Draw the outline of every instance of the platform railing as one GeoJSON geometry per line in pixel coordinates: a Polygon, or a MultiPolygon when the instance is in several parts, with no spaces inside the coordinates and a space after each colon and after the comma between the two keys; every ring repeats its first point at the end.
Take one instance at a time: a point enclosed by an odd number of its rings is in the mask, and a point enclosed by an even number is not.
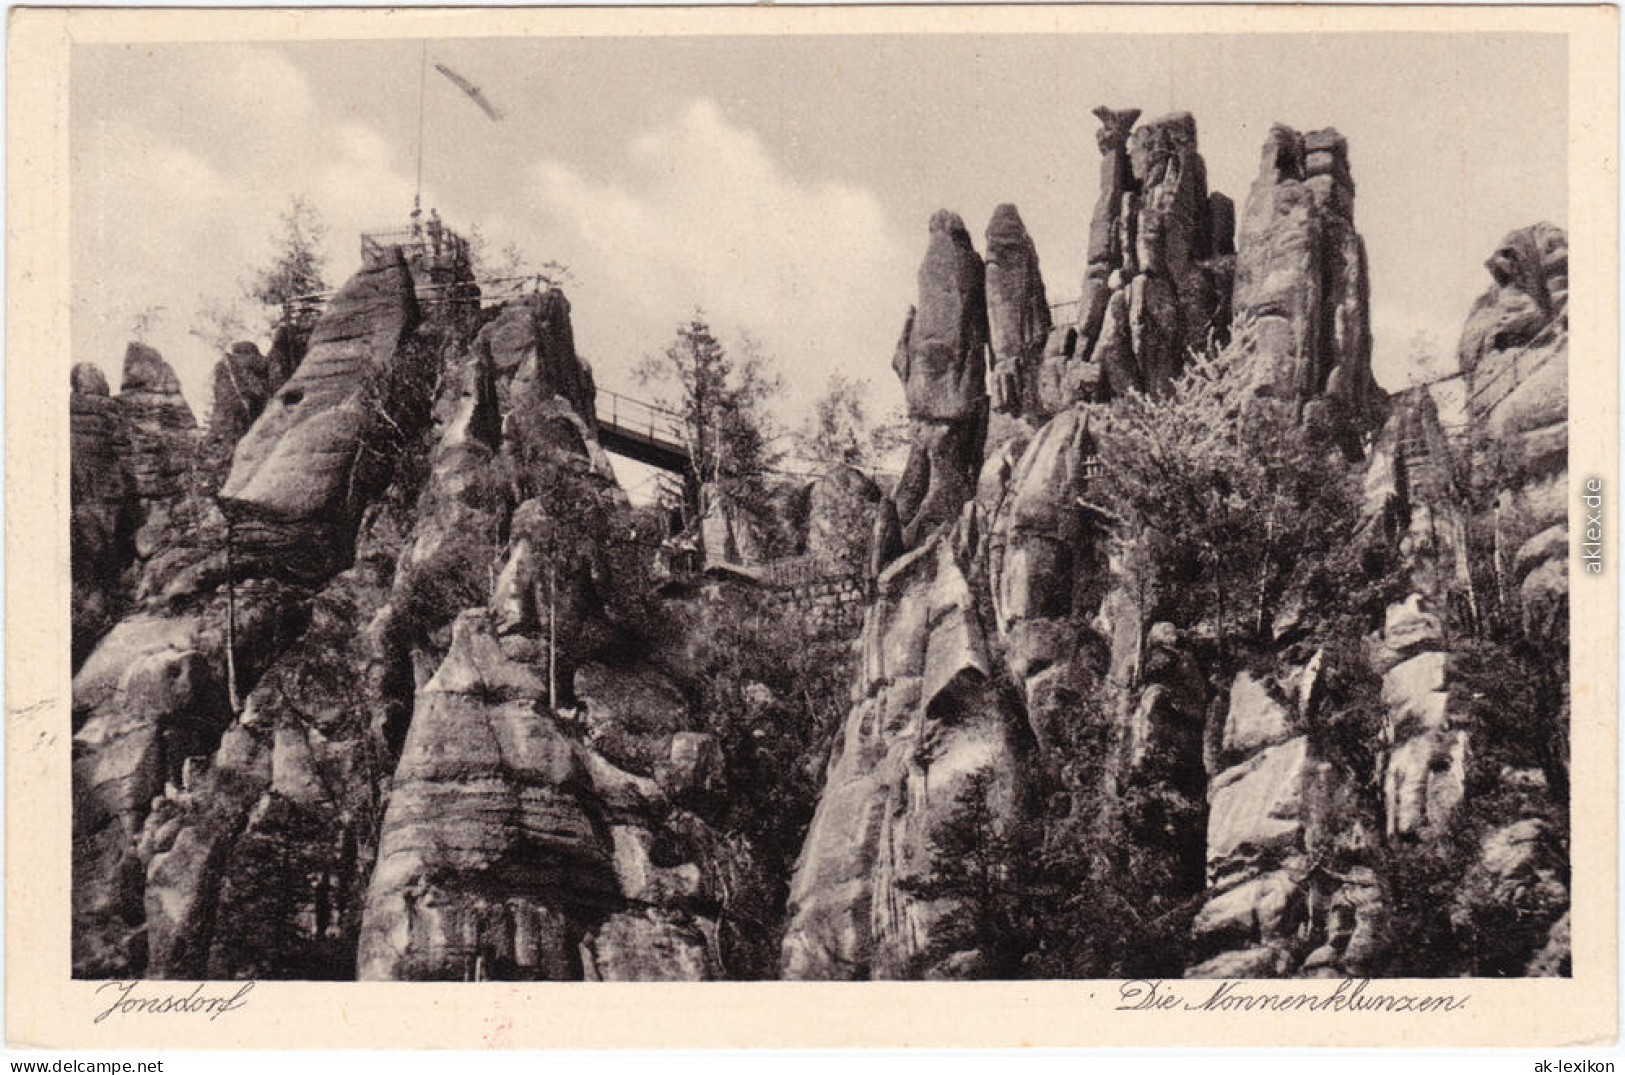
{"type": "Polygon", "coordinates": [[[421,261],[433,267],[450,267],[467,263],[469,256],[469,245],[466,239],[451,230],[442,227],[437,231],[424,228],[412,228],[362,233],[360,240],[361,256],[364,267],[374,268],[387,262],[392,248],[399,247],[409,263],[421,261]]]}

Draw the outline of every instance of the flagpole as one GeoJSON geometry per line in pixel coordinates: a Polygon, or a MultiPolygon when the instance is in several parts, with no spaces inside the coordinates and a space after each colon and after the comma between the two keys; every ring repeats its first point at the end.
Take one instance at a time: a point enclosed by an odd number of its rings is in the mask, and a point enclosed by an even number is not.
{"type": "Polygon", "coordinates": [[[420,58],[419,126],[417,144],[417,153],[416,185],[414,200],[413,221],[416,226],[421,213],[421,195],[425,122],[426,68],[427,42],[425,38],[422,42],[420,58]]]}

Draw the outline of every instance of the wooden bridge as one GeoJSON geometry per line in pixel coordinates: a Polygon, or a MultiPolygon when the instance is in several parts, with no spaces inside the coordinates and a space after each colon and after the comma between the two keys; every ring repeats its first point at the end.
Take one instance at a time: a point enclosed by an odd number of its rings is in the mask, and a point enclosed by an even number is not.
{"type": "Polygon", "coordinates": [[[606,451],[683,476],[691,475],[692,461],[681,416],[665,408],[608,390],[598,390],[596,400],[596,413],[600,442],[606,451]]]}

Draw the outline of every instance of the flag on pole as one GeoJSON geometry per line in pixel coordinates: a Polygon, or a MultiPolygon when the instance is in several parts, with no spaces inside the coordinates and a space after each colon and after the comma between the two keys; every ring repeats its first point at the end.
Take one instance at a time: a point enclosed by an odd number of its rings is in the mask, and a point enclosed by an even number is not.
{"type": "Polygon", "coordinates": [[[436,62],[435,69],[460,89],[493,121],[500,121],[504,116],[484,95],[480,89],[465,78],[443,64],[436,62]]]}

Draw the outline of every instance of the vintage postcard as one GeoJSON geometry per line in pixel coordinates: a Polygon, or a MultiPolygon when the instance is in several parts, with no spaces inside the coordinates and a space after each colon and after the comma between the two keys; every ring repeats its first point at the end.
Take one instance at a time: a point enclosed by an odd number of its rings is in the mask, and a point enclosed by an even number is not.
{"type": "Polygon", "coordinates": [[[1552,1046],[1613,1041],[1617,1020],[1617,11],[1602,7],[856,7],[316,10],[13,10],[9,44],[7,450],[7,1040],[63,1047],[1552,1046]]]}

